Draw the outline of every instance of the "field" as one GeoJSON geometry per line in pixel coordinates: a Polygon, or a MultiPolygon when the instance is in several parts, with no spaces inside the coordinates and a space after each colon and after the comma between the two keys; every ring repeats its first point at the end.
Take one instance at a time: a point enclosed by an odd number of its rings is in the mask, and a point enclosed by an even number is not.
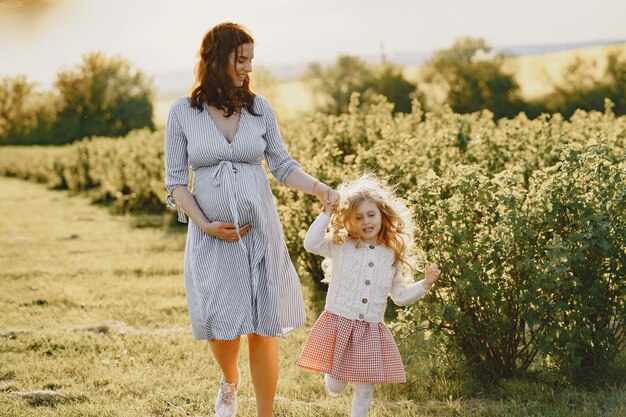
{"type": "MultiPolygon", "coordinates": [[[[108,209],[91,205],[88,199],[20,180],[0,177],[0,190],[6,198],[0,208],[0,368],[0,416],[209,416],[219,373],[205,343],[194,341],[190,333],[182,280],[183,233],[155,228],[139,228],[140,217],[110,215],[108,209]]],[[[446,363],[421,335],[414,335],[409,352],[406,343],[400,344],[410,380],[407,384],[378,388],[370,417],[459,416],[508,416],[617,417],[626,414],[626,384],[618,369],[595,379],[589,387],[568,384],[557,377],[531,377],[487,385],[446,363]]],[[[333,400],[324,396],[320,376],[300,371],[294,364],[307,334],[308,326],[280,341],[281,371],[275,409],[275,416],[331,417],[349,414],[349,394],[333,400]]],[[[243,379],[240,397],[241,416],[254,416],[254,403],[244,344],[240,363],[243,379]]],[[[315,310],[310,303],[307,314],[310,323],[315,318],[315,310]]],[[[305,278],[305,297],[310,299],[311,291],[305,278]]]]}
{"type": "MultiPolygon", "coordinates": [[[[530,120],[523,115],[494,123],[489,112],[458,115],[446,109],[425,114],[418,105],[409,114],[394,114],[390,105],[383,101],[336,116],[317,115],[280,122],[288,149],[305,171],[333,186],[371,170],[398,186],[397,192],[410,206],[417,228],[415,240],[423,251],[419,262],[436,261],[444,272],[434,291],[414,306],[386,311],[406,367],[408,383],[377,388],[370,417],[449,416],[620,417],[626,415],[626,283],[623,279],[626,261],[626,117],[616,117],[608,100],[604,112],[577,112],[569,121],[553,114],[530,120]]],[[[58,147],[2,147],[0,156],[0,280],[0,416],[210,416],[220,374],[205,343],[192,340],[182,276],[185,233],[164,205],[163,129],[134,131],[121,138],[97,137],[58,147]]],[[[318,201],[270,180],[289,250],[303,285],[309,325],[280,340],[281,372],[274,415],[280,416],[324,417],[348,415],[351,392],[335,400],[325,397],[321,376],[302,371],[294,366],[311,324],[319,312],[324,294],[319,259],[302,249],[305,228],[319,212],[318,201]]],[[[305,114],[310,91],[297,81],[271,86],[264,92],[281,113],[281,97],[295,104],[286,110],[305,114]]],[[[242,370],[241,417],[255,415],[244,340],[240,366],[242,370]]],[[[167,111],[171,97],[157,103],[157,113],[167,111]]]]}
{"type": "Polygon", "coordinates": [[[555,52],[553,53],[522,57],[515,57],[511,58],[506,61],[505,70],[509,71],[514,73],[521,89],[522,96],[527,99],[533,99],[551,92],[553,83],[559,84],[562,80],[562,75],[567,66],[577,57],[587,60],[596,62],[595,72],[598,77],[605,68],[608,54],[612,52],[619,52],[626,55],[626,44],[613,45],[583,48],[570,51],[555,52]]]}

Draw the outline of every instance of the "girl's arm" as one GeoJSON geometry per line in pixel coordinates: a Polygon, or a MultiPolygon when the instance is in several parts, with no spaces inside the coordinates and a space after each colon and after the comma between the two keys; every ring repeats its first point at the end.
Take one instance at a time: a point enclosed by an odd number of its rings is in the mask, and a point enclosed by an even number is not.
{"type": "Polygon", "coordinates": [[[311,225],[305,237],[304,244],[304,248],[309,252],[326,257],[332,257],[332,252],[333,242],[328,238],[326,238],[326,229],[330,220],[330,216],[322,211],[311,225]]]}
{"type": "Polygon", "coordinates": [[[423,279],[415,283],[407,283],[402,273],[398,271],[394,277],[391,288],[390,295],[395,304],[399,306],[406,306],[412,304],[423,296],[427,291],[423,279]]]}
{"type": "Polygon", "coordinates": [[[397,271],[393,279],[390,295],[395,304],[401,306],[405,306],[413,303],[422,297],[439,277],[439,273],[436,263],[432,267],[427,265],[425,272],[425,279],[419,281],[415,283],[407,283],[403,275],[400,271],[397,271]]]}

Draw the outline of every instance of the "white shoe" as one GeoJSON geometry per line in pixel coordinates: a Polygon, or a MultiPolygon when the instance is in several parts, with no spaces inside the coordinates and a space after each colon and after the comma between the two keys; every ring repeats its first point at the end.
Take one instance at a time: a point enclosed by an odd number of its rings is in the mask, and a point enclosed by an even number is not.
{"type": "MultiPolygon", "coordinates": [[[[232,417],[236,415],[237,411],[237,403],[236,396],[238,389],[238,384],[225,382],[223,377],[220,382],[218,394],[215,406],[216,417],[232,417]]],[[[238,378],[239,376],[239,370],[238,372],[238,378]]]]}

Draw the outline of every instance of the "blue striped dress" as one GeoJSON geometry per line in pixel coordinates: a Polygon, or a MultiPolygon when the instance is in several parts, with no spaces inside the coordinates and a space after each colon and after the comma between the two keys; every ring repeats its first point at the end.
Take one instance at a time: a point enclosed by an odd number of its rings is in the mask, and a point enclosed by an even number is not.
{"type": "MultiPolygon", "coordinates": [[[[250,231],[237,242],[227,242],[205,233],[189,218],[184,263],[184,276],[187,301],[194,337],[198,339],[233,340],[239,335],[254,333],[264,336],[282,336],[304,324],[305,318],[301,286],[284,241],[283,233],[266,173],[262,166],[263,158],[274,177],[282,184],[292,170],[300,166],[289,155],[279,131],[272,108],[264,98],[256,95],[253,109],[261,116],[255,116],[242,109],[235,137],[229,143],[206,110],[200,111],[191,107],[187,97],[179,98],[171,105],[167,121],[164,155],[168,203],[174,188],[189,185],[189,165],[193,171],[192,192],[199,206],[209,220],[233,223],[238,227],[250,224],[250,231]]],[[[184,214],[179,208],[179,221],[187,222],[184,214]]]]}

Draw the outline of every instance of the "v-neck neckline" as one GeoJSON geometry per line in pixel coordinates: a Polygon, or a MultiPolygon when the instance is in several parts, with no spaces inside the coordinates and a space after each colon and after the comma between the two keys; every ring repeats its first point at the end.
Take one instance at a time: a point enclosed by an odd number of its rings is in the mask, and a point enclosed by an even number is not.
{"type": "Polygon", "coordinates": [[[211,122],[220,135],[226,142],[228,145],[232,145],[237,137],[242,120],[244,112],[244,107],[242,106],[239,112],[239,119],[237,123],[236,129],[231,142],[229,141],[225,134],[221,130],[217,124],[214,120],[208,108],[209,106],[205,104],[205,109],[211,122]]]}

